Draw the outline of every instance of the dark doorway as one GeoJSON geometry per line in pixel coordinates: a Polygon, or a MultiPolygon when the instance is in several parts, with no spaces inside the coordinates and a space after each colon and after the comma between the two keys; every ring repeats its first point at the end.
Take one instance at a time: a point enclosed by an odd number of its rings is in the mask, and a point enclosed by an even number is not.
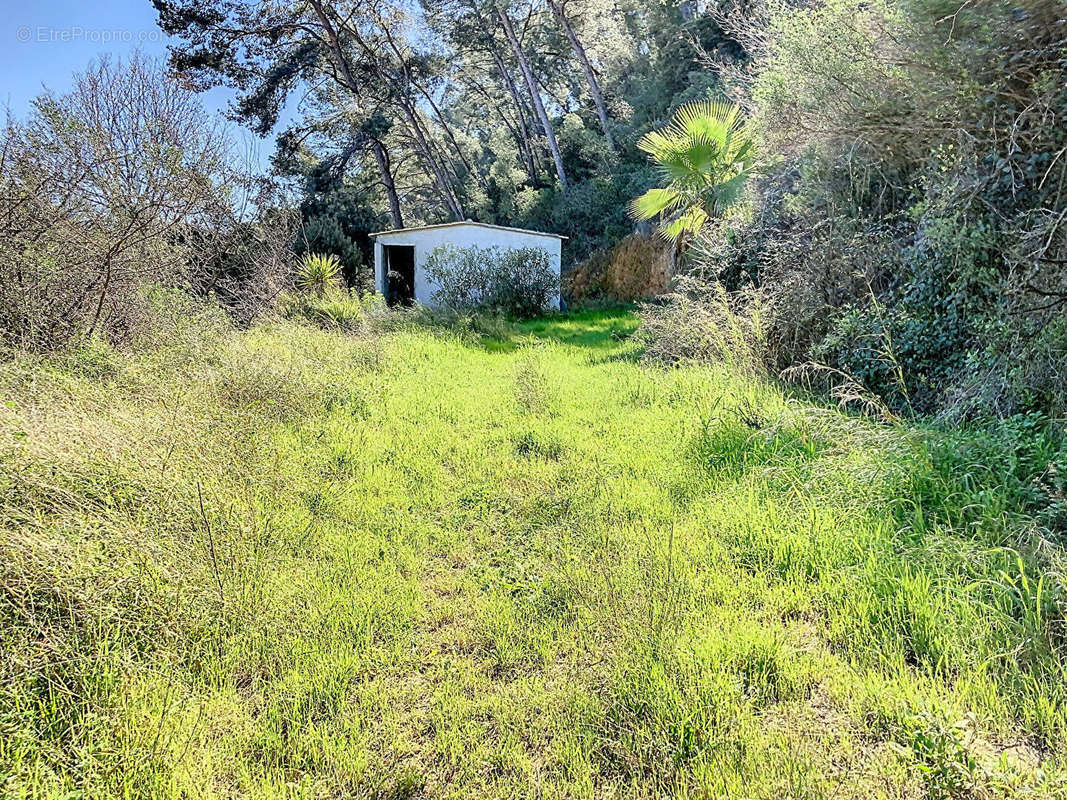
{"type": "Polygon", "coordinates": [[[415,302],[415,277],[414,246],[392,246],[386,245],[384,249],[386,276],[386,299],[389,306],[401,305],[410,306],[415,302]]]}

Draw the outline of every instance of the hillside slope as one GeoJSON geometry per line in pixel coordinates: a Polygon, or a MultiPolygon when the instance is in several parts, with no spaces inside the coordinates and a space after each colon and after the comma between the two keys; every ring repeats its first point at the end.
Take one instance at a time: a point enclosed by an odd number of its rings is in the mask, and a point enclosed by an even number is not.
{"type": "Polygon", "coordinates": [[[986,483],[961,474],[932,433],[860,420],[786,397],[780,388],[700,366],[665,370],[638,362],[631,314],[586,313],[508,328],[495,338],[453,335],[403,323],[353,336],[287,324],[218,334],[130,357],[95,348],[63,361],[16,360],[0,367],[6,403],[0,413],[0,786],[5,796],[164,797],[912,797],[1065,796],[1064,551],[1018,510],[994,463],[983,467],[986,483]]]}

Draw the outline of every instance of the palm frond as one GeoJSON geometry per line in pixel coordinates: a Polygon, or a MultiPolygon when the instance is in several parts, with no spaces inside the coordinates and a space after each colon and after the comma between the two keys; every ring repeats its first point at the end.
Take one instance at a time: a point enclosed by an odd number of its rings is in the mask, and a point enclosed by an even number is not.
{"type": "Polygon", "coordinates": [[[736,204],[738,200],[750,174],[750,170],[742,170],[718,184],[715,189],[715,200],[714,204],[717,210],[725,210],[736,204]]]}
{"type": "Polygon", "coordinates": [[[669,240],[676,241],[681,237],[687,234],[697,234],[708,221],[709,215],[702,208],[694,207],[660,227],[660,234],[669,240]]]}
{"type": "Polygon", "coordinates": [[[342,268],[339,258],[334,254],[326,254],[306,253],[296,266],[294,273],[294,284],[300,291],[321,296],[333,285],[338,281],[342,268]]]}
{"type": "Polygon", "coordinates": [[[684,105],[675,113],[674,125],[688,136],[705,138],[716,143],[721,147],[725,147],[728,137],[740,121],[740,112],[737,106],[729,103],[709,101],[695,101],[684,105]]]}
{"type": "Polygon", "coordinates": [[[653,188],[631,201],[631,213],[634,219],[641,220],[647,220],[666,212],[676,209],[683,198],[677,191],[670,189],[653,188]]]}
{"type": "Polygon", "coordinates": [[[672,151],[676,148],[679,140],[677,136],[670,135],[669,129],[667,132],[661,131],[651,131],[642,136],[637,143],[637,148],[650,155],[654,160],[658,160],[662,154],[672,151]]]}

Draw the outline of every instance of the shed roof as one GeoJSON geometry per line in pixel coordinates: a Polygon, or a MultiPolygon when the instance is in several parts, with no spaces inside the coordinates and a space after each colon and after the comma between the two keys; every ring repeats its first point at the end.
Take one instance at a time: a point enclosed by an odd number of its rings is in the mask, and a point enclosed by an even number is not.
{"type": "Polygon", "coordinates": [[[505,231],[535,235],[564,240],[568,238],[562,235],[540,231],[483,223],[466,220],[417,227],[393,229],[371,233],[370,236],[375,237],[398,233],[406,233],[460,226],[470,226],[505,231]]]}

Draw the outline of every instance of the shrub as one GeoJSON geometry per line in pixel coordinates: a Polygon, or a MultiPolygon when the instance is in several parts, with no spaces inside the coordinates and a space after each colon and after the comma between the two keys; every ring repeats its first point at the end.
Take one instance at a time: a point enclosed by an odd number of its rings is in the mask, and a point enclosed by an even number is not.
{"type": "Polygon", "coordinates": [[[598,251],[569,270],[565,278],[565,293],[569,299],[576,302],[603,299],[619,302],[632,302],[665,294],[669,288],[670,270],[669,248],[662,241],[650,236],[635,234],[624,238],[612,248],[598,251]]]}
{"type": "Polygon", "coordinates": [[[300,294],[283,297],[280,304],[283,315],[290,319],[304,319],[324,329],[338,329],[349,333],[358,330],[365,318],[364,301],[355,290],[341,289],[334,286],[318,294],[300,294]]]}
{"type": "Polygon", "coordinates": [[[141,334],[137,327],[153,316],[145,304],[150,287],[178,288],[220,301],[241,322],[246,323],[274,301],[289,275],[290,221],[267,194],[268,181],[258,180],[231,165],[231,143],[222,127],[207,116],[192,90],[173,79],[161,65],[139,54],[124,63],[101,59],[75,78],[73,90],[63,95],[47,92],[36,99],[25,121],[8,121],[0,133],[0,345],[39,352],[79,346],[94,335],[120,345],[141,334]]]}
{"type": "Polygon", "coordinates": [[[1067,56],[1062,46],[1067,26],[1058,4],[1048,2],[957,4],[911,0],[891,3],[830,0],[825,3],[775,5],[766,24],[741,22],[755,58],[750,103],[763,136],[763,148],[785,156],[777,169],[763,178],[749,210],[706,234],[694,258],[699,271],[735,289],[751,284],[773,297],[775,314],[768,331],[783,368],[814,361],[847,375],[881,397],[894,410],[936,414],[955,420],[1013,416],[1034,409],[1054,418],[1067,410],[1067,329],[1062,322],[1067,303],[1067,195],[1062,158],[1067,140],[1067,56]]]}
{"type": "Polygon", "coordinates": [[[125,333],[137,308],[137,292],[148,283],[176,284],[182,280],[184,253],[172,244],[177,231],[218,201],[223,192],[227,140],[222,129],[210,121],[191,91],[169,78],[161,66],[138,54],[125,63],[103,59],[75,78],[73,90],[63,96],[48,92],[37,98],[25,123],[10,121],[0,135],[0,237],[5,245],[0,257],[0,337],[17,347],[44,350],[60,348],[80,335],[125,333]]]}
{"type": "Polygon", "coordinates": [[[373,209],[365,192],[361,187],[335,183],[314,173],[305,177],[304,193],[299,208],[304,228],[295,237],[295,250],[298,256],[308,252],[337,255],[340,261],[343,282],[362,294],[374,290],[373,259],[373,243],[368,233],[389,227],[388,220],[373,209]]]}
{"type": "Polygon", "coordinates": [[[531,247],[512,249],[470,247],[464,248],[447,245],[434,249],[426,261],[426,275],[438,287],[434,295],[435,302],[447,309],[459,312],[483,310],[520,317],[536,316],[548,309],[558,292],[558,278],[551,265],[549,254],[543,249],[531,247]]]}
{"type": "Polygon", "coordinates": [[[645,344],[645,357],[667,363],[693,360],[727,364],[738,371],[753,375],[764,374],[772,359],[767,337],[767,322],[769,318],[763,296],[754,290],[729,294],[720,283],[707,283],[690,277],[681,279],[675,290],[660,303],[643,305],[640,312],[641,324],[636,336],[645,344]]]}
{"type": "MultiPolygon", "coordinates": [[[[261,195],[257,196],[255,212],[249,217],[248,210],[226,203],[217,203],[206,218],[198,220],[180,243],[189,254],[185,279],[196,294],[212,298],[224,307],[234,321],[243,326],[275,308],[279,297],[292,284],[293,258],[291,244],[297,221],[293,212],[280,207],[275,197],[261,195]]],[[[254,175],[243,175],[238,182],[246,186],[255,181],[254,175]]]]}
{"type": "Polygon", "coordinates": [[[140,292],[143,313],[129,339],[130,349],[140,352],[167,352],[170,359],[198,361],[216,348],[225,334],[232,330],[231,321],[217,302],[194,295],[182,290],[149,285],[140,292]]]}
{"type": "Polygon", "coordinates": [[[339,258],[332,254],[320,254],[306,253],[299,261],[295,270],[294,281],[296,288],[303,292],[320,297],[325,296],[328,291],[337,285],[341,272],[341,264],[339,258]]]}

